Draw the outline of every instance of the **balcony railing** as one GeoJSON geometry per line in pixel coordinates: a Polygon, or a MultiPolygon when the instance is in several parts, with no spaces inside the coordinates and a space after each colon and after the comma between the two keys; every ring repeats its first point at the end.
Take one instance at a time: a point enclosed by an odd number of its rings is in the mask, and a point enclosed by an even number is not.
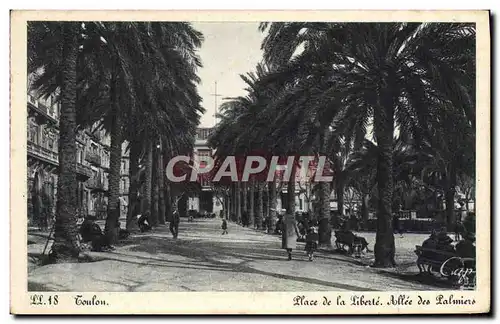
{"type": "MultiPolygon", "coordinates": [[[[50,113],[49,107],[43,104],[37,99],[35,97],[28,94],[27,102],[33,107],[35,111],[36,111],[45,117],[58,124],[58,120],[54,117],[52,113],[50,113]]],[[[54,107],[55,110],[58,107],[54,107]]]]}
{"type": "Polygon", "coordinates": [[[101,165],[101,157],[96,153],[87,153],[86,156],[86,160],[98,166],[101,165]]]}
{"type": "Polygon", "coordinates": [[[87,182],[87,187],[91,189],[97,190],[106,191],[108,190],[108,186],[105,182],[98,178],[90,178],[87,182]]]}
{"type": "MultiPolygon", "coordinates": [[[[56,165],[60,164],[59,163],[58,158],[58,153],[41,146],[28,140],[27,143],[27,152],[28,154],[56,165]]],[[[76,163],[76,173],[86,176],[88,178],[92,176],[92,169],[88,166],[81,163],[76,163]]]]}
{"type": "Polygon", "coordinates": [[[92,176],[92,170],[90,167],[80,163],[77,163],[76,166],[76,172],[89,178],[92,176]]]}
{"type": "Polygon", "coordinates": [[[58,153],[57,153],[39,145],[30,141],[27,141],[27,150],[28,154],[32,155],[52,163],[56,165],[58,165],[58,153]]]}

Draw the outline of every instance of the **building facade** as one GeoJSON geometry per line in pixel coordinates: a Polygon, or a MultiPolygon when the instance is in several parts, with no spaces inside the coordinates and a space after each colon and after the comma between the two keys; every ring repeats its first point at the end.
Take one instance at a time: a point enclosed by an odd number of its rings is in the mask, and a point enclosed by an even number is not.
{"type": "MultiPolygon", "coordinates": [[[[201,182],[201,193],[191,195],[187,200],[187,209],[196,211],[202,213],[206,212],[218,214],[223,208],[222,198],[218,198],[210,184],[210,182],[203,179],[201,182]]],[[[213,157],[214,150],[209,147],[207,141],[213,130],[213,128],[198,128],[197,130],[193,154],[194,157],[208,156],[213,157]]]]}
{"type": "MultiPolygon", "coordinates": [[[[30,224],[37,225],[53,218],[56,204],[59,158],[58,150],[60,105],[55,99],[55,94],[45,98],[39,98],[34,91],[28,89],[27,100],[27,195],[28,220],[30,224]]],[[[77,191],[77,212],[79,216],[94,216],[99,219],[105,219],[107,210],[108,190],[110,136],[101,128],[99,123],[95,123],[92,127],[77,132],[76,139],[77,152],[76,161],[77,191]]],[[[122,217],[126,213],[128,189],[128,152],[123,152],[120,188],[122,217]]]]}
{"type": "MultiPolygon", "coordinates": [[[[202,179],[201,186],[201,193],[198,195],[193,195],[187,199],[187,210],[194,210],[201,213],[205,212],[218,214],[223,209],[222,198],[217,197],[212,187],[208,181],[202,179]]],[[[195,156],[208,156],[213,157],[214,150],[208,146],[208,139],[214,128],[198,128],[197,131],[193,154],[195,156]]],[[[308,212],[311,208],[312,200],[310,188],[305,184],[297,182],[296,186],[295,203],[296,211],[301,212],[308,212]]],[[[277,210],[285,209],[287,196],[287,186],[283,184],[277,197],[277,210]]]]}

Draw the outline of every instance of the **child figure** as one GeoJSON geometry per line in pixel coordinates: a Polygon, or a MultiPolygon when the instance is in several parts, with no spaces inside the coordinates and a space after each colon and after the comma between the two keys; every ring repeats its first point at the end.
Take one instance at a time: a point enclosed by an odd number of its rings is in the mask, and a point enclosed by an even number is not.
{"type": "Polygon", "coordinates": [[[227,221],[224,219],[223,219],[221,228],[223,229],[222,235],[227,234],[228,234],[227,227],[227,221]]]}
{"type": "Polygon", "coordinates": [[[306,242],[305,249],[308,255],[309,259],[309,261],[313,261],[314,256],[314,252],[317,248],[318,243],[319,239],[319,236],[317,232],[315,227],[310,227],[306,235],[306,242]]]}

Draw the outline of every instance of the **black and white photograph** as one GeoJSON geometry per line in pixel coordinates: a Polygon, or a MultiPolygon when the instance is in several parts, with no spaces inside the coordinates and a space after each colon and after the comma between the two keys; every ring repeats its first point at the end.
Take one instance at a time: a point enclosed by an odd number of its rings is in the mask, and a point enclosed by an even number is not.
{"type": "MultiPolygon", "coordinates": [[[[417,15],[401,12],[347,18],[339,13],[280,16],[273,19],[273,14],[239,16],[226,13],[210,16],[183,14],[126,15],[64,16],[17,11],[12,14],[13,33],[21,35],[10,55],[19,64],[12,82],[11,125],[11,247],[21,251],[11,258],[11,272],[21,272],[11,293],[24,296],[11,299],[11,311],[31,313],[168,313],[225,312],[260,313],[248,293],[287,293],[275,305],[284,305],[293,313],[381,313],[430,313],[488,312],[490,305],[490,156],[489,11],[442,12],[417,15]],[[147,293],[182,294],[183,310],[149,300],[147,293]],[[214,307],[197,293],[214,293],[214,299],[227,301],[226,308],[214,307]],[[136,306],[124,302],[130,292],[146,294],[136,306]]],[[[272,303],[262,313],[284,312],[272,303]]]]}

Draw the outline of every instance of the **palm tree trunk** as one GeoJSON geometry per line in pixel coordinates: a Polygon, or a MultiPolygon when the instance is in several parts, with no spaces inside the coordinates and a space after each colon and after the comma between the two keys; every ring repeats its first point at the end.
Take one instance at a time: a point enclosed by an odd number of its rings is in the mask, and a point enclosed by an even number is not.
{"type": "Polygon", "coordinates": [[[338,212],[340,213],[340,217],[344,215],[344,184],[342,180],[339,177],[335,183],[335,187],[337,198],[337,202],[338,212]]]}
{"type": "Polygon", "coordinates": [[[235,185],[234,183],[230,183],[229,188],[229,203],[230,207],[229,211],[229,219],[232,221],[234,221],[235,209],[235,191],[234,189],[235,185]]]}
{"type": "Polygon", "coordinates": [[[261,219],[263,220],[267,218],[270,214],[269,212],[270,207],[269,194],[268,189],[265,182],[263,183],[259,183],[259,188],[262,192],[262,210],[261,219]]]}
{"type": "Polygon", "coordinates": [[[232,206],[231,201],[231,188],[229,188],[229,192],[228,193],[225,197],[225,199],[224,197],[226,205],[225,216],[226,220],[229,220],[230,218],[231,210],[232,206]]]}
{"type": "Polygon", "coordinates": [[[129,175],[130,183],[128,196],[129,206],[127,214],[127,222],[126,227],[128,231],[134,231],[138,230],[137,224],[134,217],[140,213],[140,199],[138,195],[139,187],[140,183],[139,174],[139,159],[141,151],[140,141],[135,140],[130,141],[130,151],[129,158],[130,162],[129,169],[129,175]]]}
{"type": "Polygon", "coordinates": [[[120,193],[120,189],[121,153],[123,139],[122,118],[118,108],[117,97],[117,81],[112,79],[110,92],[112,108],[111,143],[110,148],[110,161],[109,184],[109,194],[107,210],[107,215],[105,227],[105,234],[110,244],[116,243],[118,236],[118,222],[120,215],[120,205],[119,201],[120,193]]]}
{"type": "Polygon", "coordinates": [[[76,23],[65,23],[64,27],[63,60],[61,99],[60,122],[59,159],[59,170],[57,195],[56,216],[54,234],[55,239],[52,249],[56,261],[73,261],[77,259],[80,251],[76,221],[76,188],[77,184],[76,177],[76,105],[76,77],[77,45],[77,32],[75,27],[76,23]]]}
{"type": "Polygon", "coordinates": [[[165,221],[168,222],[172,219],[173,211],[173,207],[171,193],[170,183],[165,181],[164,186],[164,191],[165,211],[165,221]]]}
{"type": "Polygon", "coordinates": [[[255,217],[255,224],[258,230],[262,228],[262,222],[264,218],[263,209],[263,184],[261,183],[256,183],[258,193],[256,210],[255,217]]]}
{"type": "Polygon", "coordinates": [[[241,186],[240,182],[236,182],[236,188],[235,192],[236,202],[236,218],[238,223],[241,223],[241,189],[240,191],[241,186]]]}
{"type": "Polygon", "coordinates": [[[375,258],[375,262],[374,266],[381,267],[388,267],[395,266],[395,259],[394,261],[395,252],[394,235],[392,225],[392,215],[393,181],[392,171],[393,165],[393,138],[394,126],[393,107],[390,102],[385,102],[384,106],[380,104],[375,108],[374,119],[374,131],[379,149],[379,155],[377,167],[377,182],[379,198],[378,202],[376,244],[374,248],[375,258]]]}
{"type": "Polygon", "coordinates": [[[296,176],[296,171],[295,167],[293,167],[291,172],[290,181],[288,181],[287,186],[287,194],[288,198],[287,205],[287,213],[291,215],[295,215],[296,206],[295,205],[295,190],[296,184],[295,180],[296,176]]]}
{"type": "Polygon", "coordinates": [[[369,201],[370,196],[367,194],[363,194],[362,200],[361,211],[362,218],[365,223],[365,227],[369,218],[369,211],[368,207],[369,201]]]}
{"type": "Polygon", "coordinates": [[[275,222],[277,218],[277,210],[276,212],[277,204],[277,200],[276,183],[274,178],[269,184],[269,209],[270,225],[273,230],[275,226],[275,222]]]}
{"type": "Polygon", "coordinates": [[[319,182],[319,204],[318,209],[319,219],[319,228],[318,232],[319,236],[319,244],[324,246],[331,247],[331,238],[330,215],[330,186],[328,182],[319,182]]]}
{"type": "Polygon", "coordinates": [[[148,141],[146,150],[145,169],[145,173],[144,196],[144,213],[150,218],[150,222],[153,223],[152,216],[151,204],[152,182],[152,158],[153,160],[152,153],[153,155],[152,148],[152,144],[150,140],[146,140],[148,141]]]}
{"type": "MultiPolygon", "coordinates": [[[[318,212],[319,224],[319,228],[318,232],[319,236],[319,244],[324,246],[331,247],[331,238],[330,215],[330,184],[324,181],[319,183],[319,191],[318,195],[319,201],[318,212]]],[[[326,131],[320,134],[320,154],[324,155],[327,150],[326,145],[327,145],[326,140],[327,136],[326,131]]]]}
{"type": "Polygon", "coordinates": [[[448,231],[453,231],[455,227],[456,220],[455,207],[455,194],[456,172],[454,167],[451,167],[450,169],[449,179],[448,178],[445,194],[446,216],[446,220],[448,231]]]}
{"type": "Polygon", "coordinates": [[[249,198],[249,216],[248,214],[249,220],[249,224],[251,227],[254,223],[255,219],[255,212],[254,208],[255,200],[255,183],[252,179],[250,183],[249,198]]]}
{"type": "MultiPolygon", "coordinates": [[[[242,217],[248,217],[248,195],[247,184],[246,182],[242,182],[241,184],[242,188],[242,217]]],[[[245,223],[249,220],[247,219],[243,219],[241,220],[245,223]]]]}
{"type": "MultiPolygon", "coordinates": [[[[172,195],[172,189],[170,184],[164,175],[164,189],[165,211],[165,221],[168,222],[172,219],[173,212],[174,206],[174,198],[172,195]]],[[[162,167],[168,161],[170,156],[168,151],[165,149],[163,153],[163,162],[162,167]]],[[[162,171],[163,175],[165,171],[164,166],[162,171]]]]}
{"type": "MultiPolygon", "coordinates": [[[[159,224],[165,224],[166,217],[166,213],[165,190],[165,179],[163,161],[163,152],[160,150],[158,153],[158,189],[159,195],[158,199],[159,209],[159,224]]],[[[160,146],[161,148],[161,138],[160,140],[160,146]]]]}
{"type": "Polygon", "coordinates": [[[156,227],[159,223],[159,199],[158,170],[158,157],[160,153],[155,143],[155,141],[152,148],[153,152],[152,167],[152,195],[151,199],[152,203],[151,212],[151,225],[156,227]]]}

